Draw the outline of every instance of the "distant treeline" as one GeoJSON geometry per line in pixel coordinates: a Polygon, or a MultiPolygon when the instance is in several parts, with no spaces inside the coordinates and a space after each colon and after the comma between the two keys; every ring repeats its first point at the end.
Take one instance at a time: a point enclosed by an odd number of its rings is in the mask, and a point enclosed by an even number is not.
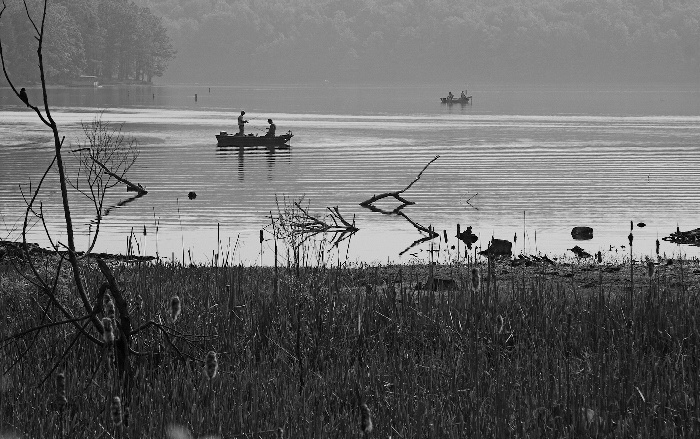
{"type": "Polygon", "coordinates": [[[448,80],[464,78],[547,81],[596,80],[686,80],[700,77],[700,2],[696,0],[266,0],[137,0],[162,18],[179,54],[165,78],[178,80],[234,82],[256,80],[283,81],[354,80],[448,80]]]}
{"type": "MultiPolygon", "coordinates": [[[[161,19],[155,15],[146,7],[137,6],[134,2],[125,0],[50,0],[48,4],[44,48],[43,52],[46,76],[50,83],[69,82],[82,75],[96,76],[105,81],[149,81],[156,76],[161,76],[175,53],[161,19]]],[[[28,18],[21,0],[6,0],[7,8],[0,23],[0,35],[2,39],[5,59],[11,78],[19,83],[39,82],[37,64],[35,32],[28,18]]],[[[28,0],[29,10],[35,25],[40,26],[43,1],[28,0]]]]}

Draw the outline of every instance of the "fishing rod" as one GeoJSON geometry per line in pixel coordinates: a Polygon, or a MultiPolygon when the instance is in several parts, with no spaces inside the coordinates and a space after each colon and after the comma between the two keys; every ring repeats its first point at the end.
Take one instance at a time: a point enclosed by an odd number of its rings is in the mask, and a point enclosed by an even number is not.
{"type": "MultiPolygon", "coordinates": [[[[266,129],[260,128],[258,127],[252,126],[249,128],[251,128],[263,133],[267,133],[266,129]]],[[[254,121],[260,118],[251,118],[247,121],[254,121]]]]}

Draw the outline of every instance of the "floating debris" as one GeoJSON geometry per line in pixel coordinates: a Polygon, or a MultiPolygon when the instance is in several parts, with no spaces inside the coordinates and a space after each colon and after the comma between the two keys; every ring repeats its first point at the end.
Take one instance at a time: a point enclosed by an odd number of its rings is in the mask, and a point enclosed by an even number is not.
{"type": "Polygon", "coordinates": [[[456,237],[461,241],[467,245],[468,249],[472,249],[472,245],[479,239],[472,231],[472,227],[468,226],[466,230],[460,232],[460,227],[458,223],[458,229],[456,237]]]}
{"type": "Polygon", "coordinates": [[[700,246],[700,228],[695,229],[681,232],[679,228],[677,228],[677,231],[673,233],[666,237],[662,238],[664,241],[671,242],[677,244],[684,244],[696,246],[700,246]]]}

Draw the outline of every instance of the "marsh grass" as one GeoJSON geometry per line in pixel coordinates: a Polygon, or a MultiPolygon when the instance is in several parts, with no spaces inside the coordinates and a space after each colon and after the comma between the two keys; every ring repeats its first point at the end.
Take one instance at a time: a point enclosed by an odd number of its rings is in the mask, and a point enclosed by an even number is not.
{"type": "MultiPolygon", "coordinates": [[[[47,329],[12,340],[6,337],[59,316],[10,266],[0,266],[0,325],[2,381],[0,388],[0,431],[31,437],[107,437],[118,434],[121,438],[163,437],[169,425],[181,425],[195,436],[274,438],[282,430],[290,438],[360,437],[449,438],[480,437],[694,437],[700,436],[700,338],[698,331],[700,312],[696,261],[658,267],[653,277],[646,276],[647,267],[638,264],[639,278],[650,279],[636,290],[629,288],[629,272],[608,273],[594,266],[516,269],[497,264],[487,282],[480,282],[484,265],[435,266],[458,280],[452,290],[428,291],[415,288],[428,276],[428,267],[422,265],[293,268],[180,266],[168,264],[113,265],[114,272],[127,293],[135,329],[149,321],[162,322],[178,334],[171,346],[158,331],[142,332],[134,339],[136,380],[128,399],[114,382],[113,369],[99,364],[105,353],[81,339],[61,362],[66,398],[57,423],[55,387],[38,383],[72,341],[74,328],[47,329]],[[129,421],[116,424],[114,401],[120,397],[119,417],[130,412],[129,421]],[[173,324],[172,298],[176,295],[184,304],[173,324]]],[[[96,267],[86,275],[91,291],[96,291],[101,279],[96,267]]],[[[68,277],[58,292],[73,298],[68,277]]]]}

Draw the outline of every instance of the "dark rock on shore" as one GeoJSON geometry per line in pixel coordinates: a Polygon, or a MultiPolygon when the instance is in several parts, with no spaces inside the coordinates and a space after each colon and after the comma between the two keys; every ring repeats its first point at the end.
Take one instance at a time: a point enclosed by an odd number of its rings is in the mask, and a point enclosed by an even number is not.
{"type": "Polygon", "coordinates": [[[512,252],[512,244],[510,241],[493,238],[487,250],[479,252],[481,255],[492,256],[511,256],[512,252]]]}
{"type": "Polygon", "coordinates": [[[573,252],[578,258],[590,258],[592,255],[580,247],[576,246],[568,250],[573,252]]]}

